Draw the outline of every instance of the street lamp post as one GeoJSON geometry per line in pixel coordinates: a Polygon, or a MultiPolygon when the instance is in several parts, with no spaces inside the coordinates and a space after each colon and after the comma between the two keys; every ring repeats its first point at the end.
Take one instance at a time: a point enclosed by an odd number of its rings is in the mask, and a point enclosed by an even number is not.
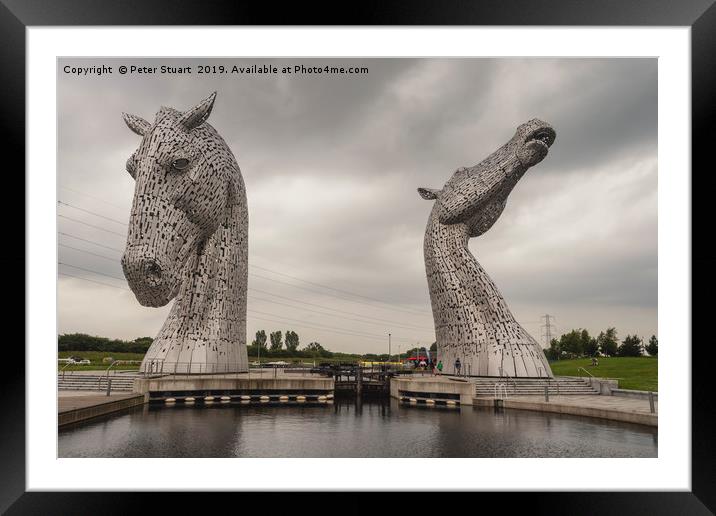
{"type": "Polygon", "coordinates": [[[388,360],[390,363],[391,357],[391,333],[388,333],[389,341],[389,347],[388,360]]]}

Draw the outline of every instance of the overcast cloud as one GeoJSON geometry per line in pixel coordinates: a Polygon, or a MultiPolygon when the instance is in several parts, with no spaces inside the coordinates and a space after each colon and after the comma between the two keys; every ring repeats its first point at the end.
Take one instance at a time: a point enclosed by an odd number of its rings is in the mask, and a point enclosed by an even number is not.
{"type": "Polygon", "coordinates": [[[59,282],[59,332],[81,332],[125,339],[156,335],[170,307],[156,309],[141,307],[123,280],[119,261],[135,184],[123,166],[140,141],[122,122],[121,112],[130,112],[151,121],[162,104],[186,110],[214,90],[219,92],[210,121],[234,151],[246,184],[250,216],[248,341],[258,329],[298,331],[302,346],[314,340],[335,351],[387,352],[387,332],[393,334],[393,351],[435,340],[422,252],[423,235],[431,206],[416,193],[417,186],[440,188],[457,167],[475,165],[511,137],[519,124],[535,117],[551,123],[558,135],[547,159],[529,171],[513,191],[503,215],[488,233],[470,242],[472,252],[496,282],[519,321],[541,342],[540,315],[555,315],[558,332],[581,326],[593,333],[615,325],[621,337],[633,332],[647,338],[657,332],[657,61],[653,59],[440,59],[192,60],[60,59],[58,75],[58,180],[59,282]],[[254,63],[368,66],[369,74],[345,76],[306,75],[74,76],[62,73],[62,66],[229,64],[248,65],[254,63]]]}

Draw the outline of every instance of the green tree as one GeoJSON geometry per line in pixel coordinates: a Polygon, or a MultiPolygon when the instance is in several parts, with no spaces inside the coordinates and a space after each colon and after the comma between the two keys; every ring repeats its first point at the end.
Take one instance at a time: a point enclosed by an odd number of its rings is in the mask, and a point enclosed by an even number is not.
{"type": "Polygon", "coordinates": [[[596,356],[599,352],[599,346],[596,338],[590,338],[587,343],[585,347],[585,351],[586,355],[592,357],[596,356]]]}
{"type": "Polygon", "coordinates": [[[582,331],[578,329],[573,329],[568,333],[561,335],[559,344],[560,346],[561,355],[565,355],[571,357],[578,357],[584,355],[584,345],[582,337],[582,331]]]}
{"type": "Polygon", "coordinates": [[[298,349],[299,343],[299,338],[298,334],[294,331],[288,330],[285,336],[285,341],[286,349],[290,352],[294,352],[298,349]]]}
{"type": "Polygon", "coordinates": [[[553,338],[550,343],[550,347],[544,350],[545,355],[548,360],[559,360],[561,354],[559,341],[555,338],[553,338]]]}
{"type": "Polygon", "coordinates": [[[431,353],[436,353],[437,351],[437,342],[435,342],[431,344],[430,348],[429,348],[431,353]]]}
{"type": "Polygon", "coordinates": [[[252,342],[252,346],[260,348],[263,351],[267,350],[266,345],[267,338],[265,330],[260,330],[256,332],[255,340],[252,342]]]}
{"type": "Polygon", "coordinates": [[[310,342],[304,349],[307,351],[315,352],[324,350],[320,343],[316,342],[310,342]]]}
{"type": "Polygon", "coordinates": [[[647,346],[646,345],[646,350],[650,356],[657,356],[658,352],[658,340],[656,336],[652,335],[647,346]]]}
{"type": "Polygon", "coordinates": [[[606,332],[601,332],[597,339],[599,345],[599,349],[602,355],[607,356],[614,356],[617,354],[618,346],[618,342],[616,329],[613,327],[606,329],[606,332]]]}
{"type": "Polygon", "coordinates": [[[627,336],[619,347],[617,351],[617,356],[624,356],[635,357],[642,356],[643,352],[643,345],[642,341],[638,336],[634,335],[627,335],[627,336]]]}
{"type": "Polygon", "coordinates": [[[324,349],[320,343],[316,342],[311,342],[302,350],[307,353],[313,357],[328,357],[332,356],[332,353],[324,349]]]}
{"type": "Polygon", "coordinates": [[[281,350],[282,346],[282,331],[275,331],[270,333],[270,351],[277,351],[281,350]]]}
{"type": "Polygon", "coordinates": [[[63,334],[58,336],[58,351],[84,351],[117,352],[146,353],[153,340],[151,337],[141,337],[131,341],[126,341],[118,339],[109,339],[105,337],[92,336],[87,334],[76,333],[74,334],[63,334]]]}
{"type": "Polygon", "coordinates": [[[592,338],[589,334],[588,330],[582,328],[580,335],[580,346],[582,350],[582,354],[588,356],[594,356],[596,350],[591,354],[591,344],[592,338]]]}

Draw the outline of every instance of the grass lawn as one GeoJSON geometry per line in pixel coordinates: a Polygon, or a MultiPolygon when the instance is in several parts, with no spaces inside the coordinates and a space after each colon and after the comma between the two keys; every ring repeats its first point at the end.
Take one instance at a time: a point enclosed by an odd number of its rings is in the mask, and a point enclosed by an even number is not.
{"type": "MultiPolygon", "coordinates": [[[[108,352],[86,351],[62,351],[58,353],[58,358],[80,357],[91,361],[91,365],[69,365],[63,370],[68,371],[95,370],[108,368],[111,362],[103,362],[104,357],[111,357],[115,360],[142,360],[144,353],[108,352]]],[[[118,364],[111,369],[115,370],[138,370],[140,364],[118,364]]],[[[58,363],[58,371],[67,364],[58,363]]]]}
{"type": "MultiPolygon", "coordinates": [[[[104,357],[111,357],[116,360],[137,360],[142,361],[144,353],[109,352],[87,351],[63,351],[59,353],[58,358],[67,358],[72,356],[79,357],[90,360],[92,364],[86,365],[69,365],[63,370],[72,371],[103,370],[110,366],[110,362],[103,362],[104,357]]],[[[359,357],[348,357],[316,358],[267,357],[262,355],[260,362],[262,363],[277,361],[285,361],[291,364],[313,364],[314,360],[316,364],[326,362],[332,363],[343,362],[355,362],[359,357]]],[[[111,370],[139,370],[139,364],[117,364],[111,370]]],[[[255,355],[248,357],[250,363],[257,361],[255,355]]],[[[58,371],[67,364],[59,363],[58,371]]]]}
{"type": "Polygon", "coordinates": [[[578,367],[583,367],[595,377],[619,379],[619,388],[637,390],[642,390],[658,392],[658,359],[654,357],[599,357],[599,366],[591,366],[591,359],[587,358],[549,362],[553,372],[556,376],[589,376],[583,371],[578,371],[578,367]]]}

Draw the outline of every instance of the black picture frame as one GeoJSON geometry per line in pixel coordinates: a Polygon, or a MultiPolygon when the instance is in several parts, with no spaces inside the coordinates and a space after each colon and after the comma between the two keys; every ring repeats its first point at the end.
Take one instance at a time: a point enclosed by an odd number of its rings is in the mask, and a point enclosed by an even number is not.
{"type": "MultiPolygon", "coordinates": [[[[716,392],[711,383],[714,367],[710,355],[711,343],[705,322],[712,317],[710,296],[716,287],[713,270],[716,265],[716,253],[706,241],[695,236],[712,234],[711,194],[714,177],[711,162],[716,134],[713,99],[716,92],[716,6],[712,0],[593,0],[584,3],[571,0],[496,0],[473,2],[465,0],[431,1],[369,0],[336,8],[336,2],[290,3],[279,8],[269,3],[192,0],[180,3],[169,0],[94,1],[90,0],[0,0],[0,64],[2,87],[0,126],[5,152],[16,158],[14,199],[21,204],[24,199],[24,180],[17,170],[25,168],[25,29],[29,26],[146,25],[416,25],[687,26],[691,28],[692,119],[692,342],[682,343],[692,349],[692,492],[472,493],[488,506],[502,507],[508,497],[510,509],[553,514],[709,514],[716,511],[715,431],[710,415],[714,413],[716,392]]],[[[0,443],[2,472],[0,509],[11,514],[116,514],[148,509],[152,501],[159,501],[167,512],[173,504],[181,514],[209,508],[197,496],[174,493],[116,493],[25,492],[25,352],[18,346],[6,346],[5,355],[13,367],[3,367],[3,437],[0,443]],[[151,496],[162,500],[147,500],[151,496]]],[[[13,242],[14,251],[0,253],[3,271],[25,270],[25,228],[19,224],[4,224],[6,242],[13,242]]],[[[7,321],[19,321],[25,298],[22,275],[6,273],[5,288],[14,292],[12,307],[19,314],[6,313],[7,321]]],[[[421,511],[433,504],[444,508],[453,501],[453,493],[439,493],[416,502],[421,511]]],[[[226,506],[228,494],[206,493],[200,498],[211,497],[211,506],[226,506]]],[[[294,507],[306,503],[305,494],[295,493],[287,503],[294,507]]],[[[271,494],[271,513],[280,507],[280,500],[271,494]]],[[[24,213],[24,207],[18,207],[16,213],[24,213]]]]}

